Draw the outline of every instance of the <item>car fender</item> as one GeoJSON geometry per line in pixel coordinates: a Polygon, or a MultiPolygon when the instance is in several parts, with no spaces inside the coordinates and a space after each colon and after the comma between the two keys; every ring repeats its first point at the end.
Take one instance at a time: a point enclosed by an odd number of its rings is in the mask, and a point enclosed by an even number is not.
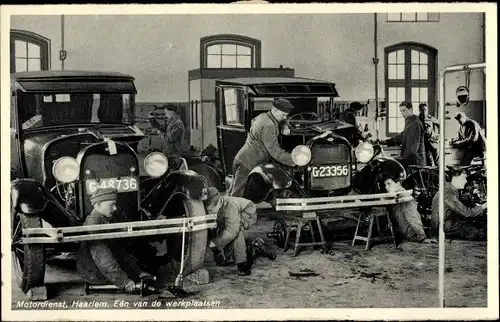
{"type": "Polygon", "coordinates": [[[147,213],[149,217],[154,218],[164,214],[165,211],[169,202],[175,195],[182,194],[188,199],[197,200],[206,200],[207,192],[209,185],[206,178],[191,170],[177,170],[169,173],[164,177],[158,180],[152,179],[145,179],[151,182],[147,184],[152,186],[146,193],[140,204],[141,209],[147,213]]]}
{"type": "Polygon", "coordinates": [[[256,203],[259,203],[267,199],[269,193],[275,190],[287,189],[292,186],[293,180],[290,174],[289,174],[281,168],[273,164],[266,164],[255,167],[250,173],[245,189],[244,197],[256,203]]]}
{"type": "Polygon", "coordinates": [[[33,216],[39,216],[54,227],[71,226],[78,224],[80,220],[75,214],[70,211],[66,210],[64,206],[52,195],[48,189],[35,180],[26,178],[13,180],[11,183],[11,211],[33,216]]]}

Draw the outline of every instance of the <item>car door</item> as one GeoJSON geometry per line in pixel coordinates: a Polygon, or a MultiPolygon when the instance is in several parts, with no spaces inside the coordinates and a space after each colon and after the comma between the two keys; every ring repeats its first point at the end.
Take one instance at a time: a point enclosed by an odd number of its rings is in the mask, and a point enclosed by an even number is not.
{"type": "Polygon", "coordinates": [[[217,134],[219,153],[225,175],[232,175],[232,167],[235,156],[243,145],[246,139],[247,134],[247,130],[245,126],[245,121],[248,108],[246,100],[246,94],[245,87],[241,86],[217,86],[216,91],[216,97],[217,113],[216,117],[217,125],[217,134]]]}
{"type": "Polygon", "coordinates": [[[20,148],[20,139],[18,130],[17,117],[17,111],[16,96],[14,90],[11,94],[11,108],[10,131],[10,135],[11,169],[11,180],[23,177],[20,148]]]}

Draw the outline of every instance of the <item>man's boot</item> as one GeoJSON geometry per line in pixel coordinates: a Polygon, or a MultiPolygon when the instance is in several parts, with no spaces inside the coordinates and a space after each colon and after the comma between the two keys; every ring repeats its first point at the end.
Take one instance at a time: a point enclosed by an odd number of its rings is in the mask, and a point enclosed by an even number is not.
{"type": "Polygon", "coordinates": [[[251,266],[249,266],[247,262],[245,262],[237,264],[238,270],[238,275],[241,276],[247,276],[251,274],[251,266]]]}

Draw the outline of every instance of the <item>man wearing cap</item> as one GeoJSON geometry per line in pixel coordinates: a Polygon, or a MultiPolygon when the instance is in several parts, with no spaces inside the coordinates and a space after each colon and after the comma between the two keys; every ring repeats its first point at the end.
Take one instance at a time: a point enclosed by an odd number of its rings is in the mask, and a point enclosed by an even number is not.
{"type": "MultiPolygon", "coordinates": [[[[128,292],[133,292],[136,284],[140,279],[151,275],[143,271],[136,263],[136,259],[125,250],[123,245],[112,240],[97,240],[93,241],[85,241],[81,242],[77,260],[77,266],[78,270],[83,276],[87,282],[94,284],[102,284],[111,283],[128,292]]],[[[93,207],[92,212],[87,216],[83,225],[93,225],[108,224],[112,222],[114,212],[116,211],[116,207],[117,189],[99,189],[91,196],[90,201],[93,207]]]]}
{"type": "Polygon", "coordinates": [[[438,119],[429,114],[427,104],[421,103],[419,106],[419,118],[422,123],[424,127],[424,142],[427,160],[427,164],[430,166],[438,166],[439,162],[439,147],[438,143],[439,137],[439,123],[438,119]]]}
{"type": "Polygon", "coordinates": [[[239,276],[245,276],[251,274],[251,270],[253,263],[253,257],[250,255],[252,250],[252,244],[245,241],[244,231],[247,230],[256,222],[256,206],[249,200],[238,197],[221,196],[216,188],[210,187],[208,191],[208,197],[205,203],[209,213],[217,213],[217,232],[213,234],[208,247],[214,252],[214,258],[217,264],[221,266],[228,265],[232,257],[237,266],[239,276]]]}
{"type": "Polygon", "coordinates": [[[180,165],[180,159],[184,151],[185,126],[179,115],[177,114],[175,105],[171,104],[168,104],[163,107],[165,111],[165,116],[166,120],[164,125],[160,124],[156,118],[152,114],[149,119],[151,127],[160,131],[165,140],[164,152],[168,159],[171,169],[178,169],[180,165]]]}
{"type": "MultiPolygon", "coordinates": [[[[460,199],[460,195],[459,191],[464,189],[467,180],[467,176],[464,170],[459,167],[448,166],[446,172],[446,182],[444,188],[444,230],[446,238],[454,239],[473,240],[481,240],[483,241],[487,239],[487,228],[486,211],[487,207],[486,203],[472,207],[465,206],[460,199]]],[[[433,235],[439,236],[439,192],[434,195],[432,206],[431,226],[433,235]]]]}
{"type": "Polygon", "coordinates": [[[419,119],[413,112],[413,108],[411,102],[401,102],[399,108],[401,113],[405,120],[405,126],[402,132],[394,137],[386,140],[380,140],[380,144],[386,144],[390,146],[401,145],[401,156],[403,164],[406,168],[411,165],[424,166],[426,165],[424,138],[424,129],[422,123],[419,119]]]}
{"type": "MultiPolygon", "coordinates": [[[[410,201],[404,202],[388,206],[389,215],[394,226],[395,237],[398,242],[410,242],[433,243],[437,242],[433,239],[429,239],[426,235],[420,214],[417,209],[417,203],[414,199],[410,201]]],[[[401,166],[393,164],[386,164],[381,174],[381,180],[384,184],[386,191],[390,193],[394,193],[401,192],[405,190],[402,186],[403,174],[401,166]]]]}
{"type": "Polygon", "coordinates": [[[478,123],[478,122],[468,118],[462,111],[456,114],[455,118],[460,125],[458,136],[458,138],[454,139],[450,142],[450,146],[464,150],[464,153],[460,165],[470,165],[471,162],[475,157],[484,158],[484,153],[486,149],[486,140],[484,131],[478,123]]]}
{"type": "Polygon", "coordinates": [[[233,180],[230,192],[230,196],[242,197],[244,193],[244,188],[251,170],[258,165],[274,160],[288,166],[294,167],[291,155],[280,147],[278,140],[280,122],[284,121],[294,107],[288,100],[282,99],[274,100],[271,111],[259,114],[256,118],[252,120],[252,125],[248,134],[246,141],[235,157],[233,164],[233,180]]]}
{"type": "Polygon", "coordinates": [[[350,140],[353,145],[357,146],[360,140],[363,141],[363,135],[359,127],[357,120],[357,116],[359,111],[363,109],[363,105],[359,102],[353,102],[349,104],[349,108],[344,111],[340,116],[340,120],[345,122],[354,126],[354,131],[350,140]]]}

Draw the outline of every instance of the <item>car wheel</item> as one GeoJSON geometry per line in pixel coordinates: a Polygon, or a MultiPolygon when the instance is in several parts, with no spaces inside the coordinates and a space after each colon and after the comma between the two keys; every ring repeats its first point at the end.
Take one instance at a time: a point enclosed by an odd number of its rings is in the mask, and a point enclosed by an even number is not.
{"type": "Polygon", "coordinates": [[[46,259],[44,246],[35,244],[22,244],[22,228],[42,228],[42,222],[40,217],[36,216],[29,216],[14,212],[12,219],[12,244],[11,248],[15,274],[18,285],[24,293],[27,293],[30,289],[44,285],[45,269],[45,259],[46,259]]]}
{"type": "MultiPolygon", "coordinates": [[[[184,238],[184,255],[183,272],[182,276],[187,276],[203,267],[207,245],[207,236],[208,232],[206,229],[192,232],[186,232],[184,238]]],[[[181,265],[183,241],[182,233],[166,235],[167,253],[171,259],[170,263],[161,268],[159,274],[163,275],[158,279],[163,283],[171,283],[173,278],[177,277],[181,269],[181,265]]],[[[172,204],[169,208],[175,215],[171,217],[169,215],[168,219],[188,217],[191,218],[205,215],[205,209],[202,201],[184,198],[175,196],[172,204]]]]}
{"type": "Polygon", "coordinates": [[[191,165],[188,166],[190,170],[192,170],[201,175],[207,180],[208,180],[210,186],[212,186],[216,188],[220,191],[224,191],[225,189],[225,185],[224,187],[223,181],[217,170],[208,165],[201,163],[197,164],[191,165]]]}

